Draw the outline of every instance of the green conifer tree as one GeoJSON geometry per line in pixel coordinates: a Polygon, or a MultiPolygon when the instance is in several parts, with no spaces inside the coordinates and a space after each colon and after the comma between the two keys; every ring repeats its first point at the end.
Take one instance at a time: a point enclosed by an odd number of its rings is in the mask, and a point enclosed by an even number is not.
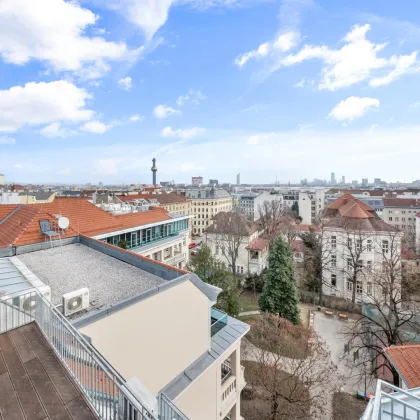
{"type": "Polygon", "coordinates": [[[299,302],[296,284],[294,266],[290,249],[280,236],[275,242],[270,252],[268,260],[269,265],[263,290],[259,300],[259,305],[262,312],[278,314],[282,317],[297,325],[301,322],[300,317],[299,302]]]}

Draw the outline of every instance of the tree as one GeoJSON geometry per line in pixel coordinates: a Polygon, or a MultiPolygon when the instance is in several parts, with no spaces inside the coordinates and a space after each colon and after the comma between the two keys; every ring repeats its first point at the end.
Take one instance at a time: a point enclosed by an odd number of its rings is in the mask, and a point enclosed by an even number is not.
{"type": "Polygon", "coordinates": [[[251,290],[255,293],[260,293],[262,292],[265,281],[266,273],[268,268],[264,268],[260,274],[255,273],[251,274],[246,277],[244,287],[251,290]]]}
{"type": "Polygon", "coordinates": [[[334,381],[335,369],[331,362],[329,353],[326,347],[318,338],[314,332],[301,326],[296,326],[275,314],[265,314],[260,316],[258,320],[252,324],[250,333],[254,347],[246,347],[242,355],[243,359],[253,360],[257,363],[247,364],[245,372],[246,378],[252,389],[253,402],[242,405],[246,420],[264,420],[301,419],[314,418],[318,415],[325,418],[325,402],[326,394],[330,392],[334,381]],[[283,354],[293,354],[297,357],[284,357],[283,354]],[[267,407],[259,407],[262,399],[267,407]],[[254,406],[259,411],[253,410],[254,406]]]}
{"type": "Polygon", "coordinates": [[[365,303],[362,307],[362,315],[343,332],[344,336],[349,339],[349,349],[351,353],[358,352],[359,359],[369,363],[369,369],[372,376],[382,370],[387,371],[392,375],[394,385],[399,385],[399,374],[383,354],[383,349],[390,346],[411,343],[420,332],[420,311],[416,306],[408,307],[402,299],[401,286],[402,282],[400,240],[401,242],[401,232],[390,232],[385,236],[381,236],[373,244],[381,254],[381,260],[365,275],[370,284],[369,303],[365,303]]]}
{"type": "Polygon", "coordinates": [[[296,201],[295,201],[292,206],[291,209],[292,212],[294,217],[298,219],[302,220],[299,214],[299,203],[296,201]]]}
{"type": "Polygon", "coordinates": [[[298,304],[298,299],[295,276],[294,265],[290,249],[286,245],[281,237],[279,237],[270,251],[268,259],[268,267],[266,279],[263,290],[259,300],[259,305],[262,312],[267,312],[277,314],[295,324],[300,324],[300,312],[298,304]]]}
{"type": "Polygon", "coordinates": [[[239,253],[242,246],[246,245],[246,240],[252,230],[257,228],[255,223],[247,219],[244,215],[234,212],[221,212],[216,215],[213,225],[208,228],[207,231],[210,235],[209,240],[214,241],[216,248],[216,253],[220,251],[222,255],[225,259],[228,266],[231,270],[234,278],[236,278],[237,270],[237,261],[239,257],[239,253]]]}
{"type": "Polygon", "coordinates": [[[282,230],[281,227],[285,213],[285,210],[283,206],[281,201],[277,200],[273,200],[271,201],[264,201],[258,208],[258,222],[260,225],[261,229],[268,240],[272,244],[276,238],[280,235],[282,230]]]}
{"type": "Polygon", "coordinates": [[[188,269],[196,274],[205,282],[220,288],[222,291],[218,297],[217,307],[232,316],[237,316],[240,310],[239,293],[236,282],[232,281],[232,274],[229,272],[224,264],[218,261],[211,255],[211,251],[209,247],[203,245],[197,254],[191,256],[190,264],[188,269]]]}

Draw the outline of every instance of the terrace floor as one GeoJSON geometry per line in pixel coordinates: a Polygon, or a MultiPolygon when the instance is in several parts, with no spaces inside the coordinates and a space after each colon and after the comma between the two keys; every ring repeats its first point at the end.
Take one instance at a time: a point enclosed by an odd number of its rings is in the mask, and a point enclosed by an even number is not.
{"type": "Polygon", "coordinates": [[[98,418],[84,400],[80,391],[70,378],[67,372],[45,339],[35,322],[0,335],[0,420],[94,420],[98,418]]]}

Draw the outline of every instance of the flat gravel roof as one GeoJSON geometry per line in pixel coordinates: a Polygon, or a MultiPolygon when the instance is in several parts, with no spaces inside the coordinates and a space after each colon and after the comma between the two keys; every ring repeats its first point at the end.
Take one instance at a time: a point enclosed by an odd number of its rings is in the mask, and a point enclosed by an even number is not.
{"type": "Polygon", "coordinates": [[[167,281],[143,270],[81,244],[71,244],[65,246],[23,254],[17,256],[25,265],[47,285],[51,287],[53,305],[62,304],[62,295],[86,287],[90,290],[90,307],[88,311],[79,312],[76,316],[81,316],[93,310],[99,310],[161,285],[167,281]]]}

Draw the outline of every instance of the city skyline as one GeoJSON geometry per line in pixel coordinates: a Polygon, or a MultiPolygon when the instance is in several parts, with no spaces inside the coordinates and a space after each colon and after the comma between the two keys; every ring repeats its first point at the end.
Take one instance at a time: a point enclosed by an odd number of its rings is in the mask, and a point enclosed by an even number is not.
{"type": "Polygon", "coordinates": [[[158,180],[189,181],[192,176],[214,177],[233,184],[239,172],[243,183],[299,182],[303,179],[330,178],[329,168],[335,168],[337,182],[344,173],[347,181],[378,177],[391,181],[409,182],[420,177],[416,170],[420,155],[418,115],[420,102],[415,89],[418,79],[417,37],[420,32],[420,21],[415,12],[420,6],[401,4],[397,11],[391,1],[367,3],[359,0],[346,5],[328,0],[239,1],[221,0],[156,1],[156,9],[146,0],[139,0],[137,10],[124,0],[117,9],[107,0],[85,0],[79,4],[60,0],[45,0],[36,7],[30,0],[4,0],[5,6],[0,12],[3,42],[0,47],[0,170],[15,182],[85,183],[100,179],[105,183],[149,183],[151,158],[156,157],[159,163],[158,180]]]}

